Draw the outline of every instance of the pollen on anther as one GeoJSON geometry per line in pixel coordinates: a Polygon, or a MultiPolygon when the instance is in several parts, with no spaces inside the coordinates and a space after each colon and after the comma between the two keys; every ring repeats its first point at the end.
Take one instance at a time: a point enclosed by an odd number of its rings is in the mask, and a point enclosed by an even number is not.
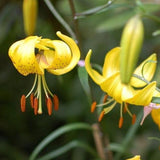
{"type": "Polygon", "coordinates": [[[20,100],[21,106],[21,111],[24,112],[25,112],[26,106],[26,99],[25,95],[22,95],[21,98],[21,102],[20,100]]]}
{"type": "Polygon", "coordinates": [[[124,103],[124,105],[123,112],[126,113],[127,111],[128,103],[124,103]]]}
{"type": "Polygon", "coordinates": [[[48,114],[51,115],[52,113],[52,102],[50,98],[48,96],[47,100],[46,105],[47,103],[48,114]]]}
{"type": "Polygon", "coordinates": [[[132,119],[132,124],[134,124],[136,120],[136,116],[137,115],[133,114],[132,119]]]}
{"type": "Polygon", "coordinates": [[[95,110],[97,104],[96,101],[94,101],[91,106],[91,112],[92,114],[95,110]]]}
{"type": "Polygon", "coordinates": [[[59,101],[58,96],[54,94],[53,99],[54,106],[54,110],[57,111],[59,108],[59,101]]]}
{"type": "Polygon", "coordinates": [[[38,111],[38,99],[36,98],[34,98],[34,114],[37,115],[38,111]]]}
{"type": "Polygon", "coordinates": [[[120,117],[119,122],[119,128],[122,128],[123,124],[123,117],[120,117]]]}
{"type": "Polygon", "coordinates": [[[35,94],[31,93],[30,98],[30,103],[32,108],[34,108],[34,95],[35,94]]]}
{"type": "Polygon", "coordinates": [[[105,103],[107,101],[108,95],[106,94],[103,99],[103,103],[105,103]]]}
{"type": "Polygon", "coordinates": [[[100,114],[99,118],[98,119],[99,123],[103,118],[105,113],[104,109],[100,114]]]}

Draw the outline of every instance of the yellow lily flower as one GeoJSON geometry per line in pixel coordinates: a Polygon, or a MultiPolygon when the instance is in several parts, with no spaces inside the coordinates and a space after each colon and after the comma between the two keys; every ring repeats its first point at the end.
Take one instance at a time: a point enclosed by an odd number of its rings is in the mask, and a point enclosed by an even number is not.
{"type": "Polygon", "coordinates": [[[72,70],[77,64],[80,58],[80,53],[79,49],[77,45],[73,39],[65,35],[60,32],[57,32],[57,36],[61,38],[63,40],[58,40],[42,39],[41,37],[35,36],[31,36],[19,41],[18,41],[11,45],[9,49],[9,56],[11,59],[15,67],[22,75],[26,76],[29,74],[36,74],[35,79],[33,86],[31,90],[26,96],[22,94],[21,103],[21,111],[25,111],[25,99],[31,95],[31,106],[33,106],[35,114],[39,113],[40,114],[42,113],[41,90],[41,82],[45,93],[49,116],[52,112],[52,102],[49,96],[53,97],[53,100],[55,104],[55,109],[57,109],[58,105],[58,100],[57,96],[52,94],[48,87],[45,79],[44,72],[45,69],[52,74],[57,75],[61,75],[66,73],[72,70]],[[37,82],[38,79],[37,89],[35,93],[33,95],[32,93],[34,89],[37,82]]]}
{"type": "Polygon", "coordinates": [[[134,156],[133,158],[125,159],[128,160],[141,160],[140,156],[138,155],[134,156]]]}
{"type": "MultiPolygon", "coordinates": [[[[129,111],[127,105],[128,103],[136,105],[143,105],[141,106],[149,105],[152,99],[156,86],[156,82],[152,82],[148,84],[141,80],[132,76],[131,81],[129,84],[124,84],[121,82],[120,75],[120,47],[116,47],[107,53],[105,58],[103,67],[102,74],[98,73],[96,70],[91,67],[90,60],[92,51],[90,50],[87,55],[85,61],[85,66],[88,73],[90,75],[94,82],[98,84],[104,92],[106,92],[109,96],[113,98],[114,99],[111,99],[107,102],[104,104],[108,104],[111,102],[115,101],[121,104],[121,109],[120,122],[119,127],[121,127],[123,122],[122,117],[122,113],[123,103],[125,108],[132,117],[134,119],[135,119],[135,115],[133,116],[129,111]],[[142,89],[134,88],[132,87],[143,87],[142,89]]],[[[152,54],[150,57],[140,64],[134,72],[137,76],[140,76],[147,81],[151,80],[154,74],[156,67],[156,63],[149,63],[149,61],[156,61],[156,54],[152,54]]],[[[102,112],[101,113],[99,120],[101,120],[104,114],[106,114],[113,109],[116,103],[113,103],[110,107],[104,108],[102,112]]],[[[103,104],[101,105],[96,105],[99,106],[103,106],[103,104]]]]}

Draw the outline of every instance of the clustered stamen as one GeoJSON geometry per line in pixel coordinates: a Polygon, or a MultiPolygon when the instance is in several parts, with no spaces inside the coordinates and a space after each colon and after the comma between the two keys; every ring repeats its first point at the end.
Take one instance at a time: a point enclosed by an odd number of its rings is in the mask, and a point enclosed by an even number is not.
{"type": "MultiPolygon", "coordinates": [[[[98,104],[98,106],[96,101],[95,101],[92,103],[91,108],[91,112],[93,113],[95,111],[96,107],[103,107],[107,105],[108,105],[107,107],[103,108],[102,109],[102,110],[99,116],[98,120],[99,122],[103,119],[104,115],[108,113],[116,106],[117,102],[112,98],[108,99],[108,95],[105,95],[103,99],[103,103],[102,104],[98,104]]],[[[136,115],[131,113],[128,107],[128,103],[121,103],[120,108],[120,116],[118,125],[120,129],[121,127],[122,129],[124,119],[123,117],[123,113],[127,113],[126,112],[132,117],[132,124],[134,124],[136,120],[136,115]]]]}
{"type": "Polygon", "coordinates": [[[50,115],[52,115],[53,105],[54,103],[54,110],[56,110],[57,111],[59,107],[59,100],[57,96],[58,95],[52,94],[52,93],[49,89],[46,82],[45,77],[44,75],[38,75],[36,74],[34,82],[32,87],[30,91],[26,96],[24,95],[22,95],[21,100],[21,111],[24,112],[25,112],[26,104],[26,100],[30,95],[30,104],[33,109],[34,109],[34,113],[35,115],[40,114],[42,114],[42,93],[41,89],[42,91],[41,85],[43,86],[44,94],[45,92],[46,102],[45,100],[47,108],[49,116],[50,115]],[[37,87],[35,92],[33,92],[35,88],[35,87],[37,83],[37,87]],[[52,100],[51,98],[52,96],[52,100]]]}

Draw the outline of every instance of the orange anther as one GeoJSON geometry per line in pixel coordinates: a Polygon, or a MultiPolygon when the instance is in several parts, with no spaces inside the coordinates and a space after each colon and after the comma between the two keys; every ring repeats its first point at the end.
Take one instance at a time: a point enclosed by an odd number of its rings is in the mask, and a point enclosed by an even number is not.
{"type": "Polygon", "coordinates": [[[100,122],[104,116],[105,112],[104,111],[104,109],[100,114],[98,121],[100,122]]]}
{"type": "Polygon", "coordinates": [[[20,103],[21,105],[21,111],[24,112],[25,112],[26,106],[26,98],[24,94],[23,96],[22,94],[20,103]]]}
{"type": "Polygon", "coordinates": [[[136,116],[137,115],[133,114],[132,119],[132,124],[134,124],[136,120],[136,116]]]}
{"type": "Polygon", "coordinates": [[[123,124],[123,117],[120,117],[119,122],[119,128],[122,128],[123,124]]]}
{"type": "Polygon", "coordinates": [[[37,115],[38,111],[38,99],[36,98],[34,98],[34,114],[37,115]]]}
{"type": "Polygon", "coordinates": [[[108,95],[106,94],[103,99],[103,103],[105,103],[107,101],[108,95]]]}
{"type": "Polygon", "coordinates": [[[126,113],[127,111],[127,110],[125,106],[124,105],[123,112],[126,113]]]}
{"type": "Polygon", "coordinates": [[[124,103],[124,105],[123,112],[126,113],[127,112],[128,104],[129,103],[124,103]]]}
{"type": "Polygon", "coordinates": [[[48,96],[47,101],[46,105],[47,103],[48,114],[51,115],[52,113],[52,102],[50,98],[48,96]]]}
{"type": "Polygon", "coordinates": [[[34,95],[35,94],[31,93],[30,98],[30,103],[32,108],[34,108],[34,95]]]}
{"type": "Polygon", "coordinates": [[[59,108],[59,101],[58,96],[54,94],[53,99],[54,106],[54,110],[56,110],[56,112],[59,108]]]}
{"type": "Polygon", "coordinates": [[[91,112],[93,113],[95,110],[97,104],[96,101],[94,101],[91,106],[91,112]]]}

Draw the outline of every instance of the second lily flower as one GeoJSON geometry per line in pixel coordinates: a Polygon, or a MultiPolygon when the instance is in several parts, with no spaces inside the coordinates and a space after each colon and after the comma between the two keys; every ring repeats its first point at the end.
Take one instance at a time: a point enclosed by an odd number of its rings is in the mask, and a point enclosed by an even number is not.
{"type": "Polygon", "coordinates": [[[132,117],[132,122],[133,124],[135,120],[135,116],[131,114],[131,113],[128,108],[127,104],[129,103],[130,104],[146,106],[150,104],[153,96],[157,93],[155,89],[156,89],[156,82],[146,83],[151,80],[154,74],[156,67],[156,63],[150,62],[151,61],[156,61],[156,54],[153,54],[147,59],[143,62],[135,69],[134,73],[137,77],[133,77],[131,79],[130,83],[126,84],[122,84],[120,77],[120,52],[121,48],[120,47],[116,47],[107,53],[104,62],[102,74],[99,73],[91,67],[90,61],[91,53],[91,49],[88,53],[85,60],[85,66],[87,71],[91,77],[94,81],[96,83],[100,86],[103,91],[107,93],[110,97],[112,97],[107,104],[114,101],[115,100],[114,104],[113,102],[109,107],[103,109],[99,119],[100,121],[104,114],[106,114],[113,109],[116,103],[116,101],[121,104],[121,108],[119,126],[121,128],[123,123],[123,119],[122,110],[123,106],[128,112],[132,117]],[[137,78],[138,77],[141,77],[141,79],[137,78]]]}

